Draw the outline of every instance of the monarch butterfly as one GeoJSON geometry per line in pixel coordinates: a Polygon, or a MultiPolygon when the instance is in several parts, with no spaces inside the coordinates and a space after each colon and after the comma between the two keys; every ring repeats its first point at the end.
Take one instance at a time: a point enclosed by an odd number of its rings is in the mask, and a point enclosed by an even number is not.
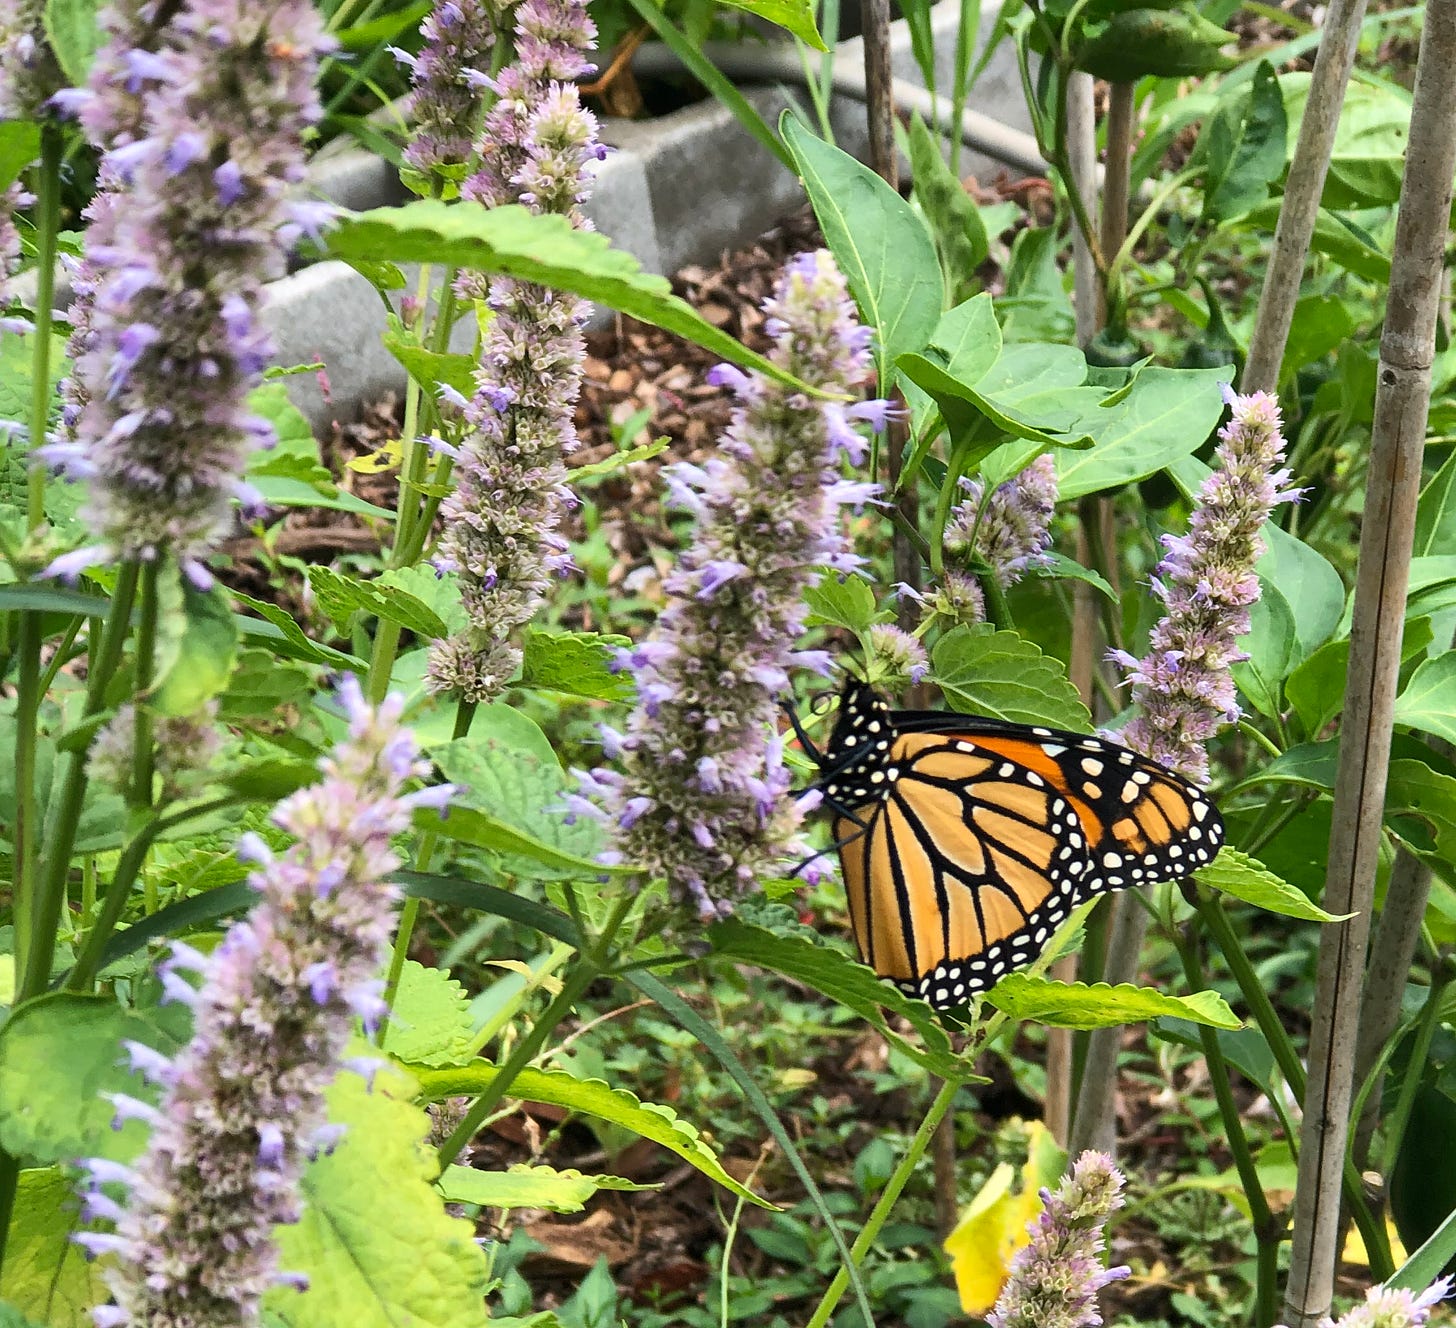
{"type": "Polygon", "coordinates": [[[1186,876],[1215,857],[1225,833],[1216,808],[1196,787],[1149,759],[1097,737],[950,713],[892,709],[869,685],[850,677],[827,748],[820,753],[794,724],[820,771],[816,784],[832,814],[855,938],[864,961],[905,992],[941,1009],[958,1007],[1009,971],[1032,962],[1071,910],[1094,895],[1186,876]]]}

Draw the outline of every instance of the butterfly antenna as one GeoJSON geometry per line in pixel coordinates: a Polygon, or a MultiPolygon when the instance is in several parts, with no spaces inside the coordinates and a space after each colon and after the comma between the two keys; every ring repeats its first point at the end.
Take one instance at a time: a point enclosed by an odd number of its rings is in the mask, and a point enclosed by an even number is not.
{"type": "Polygon", "coordinates": [[[780,702],[781,707],[784,711],[793,729],[802,748],[814,761],[818,765],[822,767],[824,760],[822,752],[805,730],[794,707],[787,702],[780,702]]]}

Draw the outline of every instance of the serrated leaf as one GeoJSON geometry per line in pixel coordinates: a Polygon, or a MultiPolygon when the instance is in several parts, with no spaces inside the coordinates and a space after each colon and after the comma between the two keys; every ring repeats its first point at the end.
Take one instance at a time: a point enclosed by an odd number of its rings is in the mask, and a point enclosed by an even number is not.
{"type": "Polygon", "coordinates": [[[114,1111],[106,1095],[119,1092],[153,1102],[157,1091],[127,1068],[123,1043],[131,1039],[170,1054],[180,1046],[182,1038],[154,1021],[123,1009],[110,999],[55,991],[18,1006],[0,1030],[0,1142],[10,1153],[43,1162],[62,1162],[92,1155],[130,1160],[146,1141],[146,1125],[130,1120],[120,1132],[111,1128],[114,1111]]]}
{"type": "Polygon", "coordinates": [[[943,284],[933,242],[924,224],[905,200],[876,173],[839,148],[820,140],[786,111],[779,130],[794,157],[820,227],[866,323],[873,328],[878,338],[882,369],[925,344],[940,317],[943,284]]]}
{"type": "Polygon", "coordinates": [[[468,400],[476,394],[475,371],[479,362],[473,355],[432,351],[421,344],[417,335],[405,329],[397,317],[391,315],[389,330],[382,334],[383,344],[416,382],[433,398],[437,385],[449,385],[468,400]]]}
{"type": "Polygon", "coordinates": [[[232,591],[233,597],[239,602],[261,615],[262,621],[241,615],[234,615],[242,639],[257,642],[265,642],[274,653],[296,660],[351,672],[361,672],[367,667],[366,662],[332,648],[313,641],[307,637],[294,619],[280,606],[256,599],[238,591],[232,591]]]}
{"type": "Polygon", "coordinates": [[[439,1169],[433,1150],[426,1145],[429,1117],[411,1101],[415,1085],[396,1068],[386,1068],[376,1075],[371,1091],[357,1074],[342,1073],[329,1091],[330,1120],[347,1128],[340,1145],[310,1163],[301,1182],[306,1204],[301,1222],[275,1231],[281,1268],[307,1276],[308,1290],[275,1289],[264,1303],[289,1328],[337,1328],[344,1307],[350,1328],[399,1328],[403,1324],[427,1324],[434,1328],[480,1328],[489,1272],[483,1251],[475,1244],[473,1224],[447,1215],[432,1183],[439,1169]]]}
{"type": "Polygon", "coordinates": [[[462,984],[440,968],[427,967],[413,960],[405,960],[390,1012],[383,1050],[400,1060],[435,1066],[459,1063],[470,1056],[472,1025],[469,999],[462,984]]]}
{"type": "Polygon", "coordinates": [[[1091,730],[1091,715],[1068,679],[1060,661],[1043,654],[1037,646],[1013,632],[997,631],[980,624],[956,629],[938,641],[932,655],[934,676],[951,706],[956,710],[1021,723],[1084,732],[1091,730]]]}
{"type": "Polygon", "coordinates": [[[1072,579],[1082,581],[1092,586],[1115,603],[1119,598],[1110,583],[1096,570],[1088,568],[1056,551],[1049,551],[1044,556],[1046,560],[1045,565],[1033,569],[1033,575],[1040,579],[1072,579]]]}
{"type": "MultiPolygon", "coordinates": [[[[508,1094],[516,1099],[557,1105],[619,1125],[672,1151],[721,1186],[759,1207],[772,1209],[776,1206],[754,1194],[728,1173],[692,1124],[680,1118],[670,1107],[643,1102],[627,1089],[614,1088],[599,1079],[580,1079],[561,1070],[523,1069],[512,1083],[508,1094]]],[[[460,1068],[412,1069],[427,1101],[437,1101],[454,1096],[477,1096],[487,1088],[497,1073],[497,1067],[482,1059],[460,1068]]]]}
{"type": "Polygon", "coordinates": [[[46,0],[43,12],[43,23],[45,34],[62,70],[72,85],[82,87],[86,85],[91,64],[104,36],[98,21],[100,0],[46,0]]]}
{"type": "Polygon", "coordinates": [[[616,649],[630,644],[628,638],[609,634],[551,631],[532,627],[524,637],[521,686],[599,700],[625,700],[635,692],[630,675],[611,669],[616,649]]]}
{"type": "Polygon", "coordinates": [[[632,448],[618,452],[601,461],[570,469],[568,473],[568,481],[574,488],[584,481],[592,480],[615,472],[632,464],[656,457],[666,450],[671,440],[664,436],[632,448]]]}
{"type": "Polygon", "coordinates": [[[1225,845],[1212,862],[1194,871],[1194,877],[1203,885],[1271,912],[1310,921],[1329,922],[1340,921],[1352,915],[1332,915],[1313,904],[1302,891],[1283,880],[1255,859],[1225,845]]]}
{"type": "Polygon", "coordinates": [[[457,842],[492,851],[506,859],[505,868],[514,874],[543,879],[581,879],[604,875],[632,873],[639,869],[623,865],[608,866],[587,858],[558,849],[498,818],[475,808],[452,806],[442,820],[437,812],[420,810],[414,816],[414,827],[422,833],[432,832],[457,842]]]}
{"type": "Polygon", "coordinates": [[[458,574],[454,572],[438,573],[428,563],[403,568],[385,569],[370,583],[386,594],[396,589],[404,592],[433,612],[444,626],[449,636],[468,626],[469,618],[462,605],[458,574]]]}
{"type": "MultiPolygon", "coordinates": [[[[502,848],[505,869],[515,874],[536,877],[581,879],[588,865],[605,846],[600,823],[586,816],[567,824],[565,802],[569,782],[556,759],[503,740],[500,735],[472,731],[470,736],[433,749],[431,755],[449,782],[464,789],[455,802],[565,856],[556,866],[544,860],[544,855],[527,856],[522,852],[502,848]]],[[[598,864],[590,868],[593,875],[606,871],[598,864]]],[[[448,818],[441,831],[449,834],[451,822],[448,818]]]]}
{"type": "Polygon", "coordinates": [[[1423,662],[1416,670],[1397,699],[1395,710],[1395,722],[1433,735],[1449,742],[1456,742],[1456,652],[1448,652],[1423,662]]]}
{"type": "Polygon", "coordinates": [[[852,575],[846,576],[827,570],[822,573],[819,583],[806,591],[804,598],[809,610],[805,625],[841,627],[856,634],[864,633],[881,618],[877,612],[873,590],[862,578],[852,575]]]}
{"type": "Polygon", "coordinates": [[[397,625],[426,640],[442,639],[449,634],[444,622],[429,606],[400,586],[359,580],[322,565],[311,565],[307,570],[308,580],[319,605],[334,623],[345,630],[357,612],[363,612],[397,625]]]}
{"type": "Polygon", "coordinates": [[[844,953],[802,937],[786,936],[735,919],[712,925],[710,935],[716,954],[773,970],[804,983],[869,1020],[902,1054],[941,1078],[969,1081],[975,1076],[972,1066],[956,1055],[936,1015],[926,1003],[908,997],[844,953]],[[921,1038],[923,1047],[909,1041],[885,1019],[885,1011],[909,1021],[921,1038]]]}
{"type": "Polygon", "coordinates": [[[580,1212],[598,1190],[640,1191],[660,1188],[608,1175],[586,1175],[575,1169],[559,1170],[546,1166],[514,1166],[506,1171],[489,1171],[463,1166],[447,1166],[436,1185],[446,1202],[475,1204],[483,1208],[535,1208],[560,1213],[580,1212]]]}
{"type": "Polygon", "coordinates": [[[739,365],[801,389],[808,387],[707,321],[672,292],[666,278],[643,272],[635,257],[612,247],[603,234],[575,229],[564,216],[535,214],[518,205],[489,208],[465,200],[451,205],[437,200],[423,200],[400,207],[379,208],[346,217],[329,231],[327,239],[331,253],[349,263],[378,261],[435,263],[514,277],[571,292],[679,335],[739,365]]]}
{"type": "Polygon", "coordinates": [[[82,1228],[74,1185],[59,1167],[28,1169],[20,1172],[5,1250],[6,1258],[0,1277],[0,1295],[12,1313],[46,1328],[91,1328],[90,1307],[104,1302],[107,1294],[102,1279],[103,1263],[89,1263],[82,1248],[73,1242],[72,1234],[82,1228]]]}
{"type": "Polygon", "coordinates": [[[985,1000],[1014,1019],[1028,1019],[1051,1026],[1081,1029],[1108,1027],[1166,1016],[1219,1028],[1238,1029],[1243,1024],[1215,991],[1202,991],[1178,998],[1150,988],[1141,988],[1131,984],[1065,983],[1011,972],[986,993],[985,1000]]]}
{"type": "Polygon", "coordinates": [[[181,611],[181,633],[169,655],[169,667],[159,676],[146,702],[160,716],[185,717],[196,714],[202,706],[225,690],[236,662],[239,632],[231,610],[228,591],[217,585],[205,593],[183,584],[181,611]]]}

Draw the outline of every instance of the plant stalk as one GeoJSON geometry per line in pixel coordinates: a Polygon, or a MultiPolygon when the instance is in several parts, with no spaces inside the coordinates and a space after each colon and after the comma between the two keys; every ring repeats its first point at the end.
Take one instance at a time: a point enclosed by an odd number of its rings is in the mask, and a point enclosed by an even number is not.
{"type": "MultiPolygon", "coordinates": [[[[1363,969],[1369,936],[1400,663],[1400,652],[1427,418],[1456,150],[1456,0],[1429,0],[1423,27],[1383,333],[1351,631],[1351,643],[1334,799],[1334,812],[1323,908],[1353,917],[1322,929],[1315,995],[1285,1318],[1292,1328],[1311,1328],[1330,1310],[1338,1252],[1340,1186],[1345,1164],[1363,969]]],[[[1330,31],[1320,53],[1338,43],[1330,31]]]]}
{"type": "MultiPolygon", "coordinates": [[[[912,1139],[906,1153],[887,1182],[866,1223],[851,1247],[851,1256],[856,1268],[873,1245],[942,1120],[950,1109],[959,1087],[954,1081],[945,1081],[912,1139]]],[[[842,1267],[836,1274],[808,1323],[806,1328],[824,1328],[850,1282],[848,1272],[842,1267]]]]}
{"type": "MultiPolygon", "coordinates": [[[[66,899],[69,865],[87,784],[86,766],[90,743],[66,753],[64,764],[55,782],[44,827],[45,859],[37,899],[23,981],[17,991],[17,1003],[44,992],[50,978],[55,940],[66,899]]],[[[107,684],[119,666],[130,623],[139,577],[138,563],[128,562],[121,564],[103,634],[91,666],[82,718],[88,718],[102,710],[107,684]]]]}
{"type": "Polygon", "coordinates": [[[153,754],[153,718],[146,698],[152,686],[159,610],[158,591],[160,563],[153,561],[143,567],[140,581],[138,629],[136,643],[136,677],[134,693],[134,739],[131,801],[134,806],[147,809],[151,806],[154,765],[153,754]]]}
{"type": "MultiPolygon", "coordinates": [[[[36,174],[36,202],[34,216],[37,269],[34,340],[31,367],[30,446],[39,448],[46,440],[52,397],[50,365],[62,167],[64,155],[64,135],[59,125],[48,119],[42,125],[40,162],[36,174]]],[[[33,464],[28,475],[27,498],[27,528],[34,532],[44,521],[45,467],[33,464]]]]}
{"type": "Polygon", "coordinates": [[[1296,148],[1289,170],[1241,386],[1245,394],[1258,390],[1275,391],[1296,305],[1345,94],[1358,43],[1366,0],[1331,0],[1323,25],[1296,148]]]}

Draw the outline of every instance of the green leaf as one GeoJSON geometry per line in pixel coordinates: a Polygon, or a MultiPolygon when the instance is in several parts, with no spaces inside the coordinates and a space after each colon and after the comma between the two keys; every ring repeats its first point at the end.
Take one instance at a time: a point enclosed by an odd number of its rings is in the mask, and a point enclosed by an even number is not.
{"type": "MultiPolygon", "coordinates": [[[[580,1079],[564,1071],[525,1068],[509,1087],[511,1098],[556,1105],[619,1125],[672,1151],[725,1189],[760,1207],[772,1209],[776,1206],[752,1193],[728,1173],[694,1127],[666,1106],[645,1103],[629,1090],[614,1088],[599,1079],[580,1079]]],[[[465,1067],[413,1070],[427,1101],[439,1101],[452,1096],[478,1096],[488,1087],[499,1070],[491,1063],[478,1059],[465,1067]]]]}
{"type": "Polygon", "coordinates": [[[1255,859],[1225,845],[1212,862],[1196,870],[1193,874],[1200,884],[1274,913],[1309,921],[1334,922],[1353,915],[1331,915],[1317,906],[1298,888],[1284,881],[1255,859]]]}
{"type": "Polygon", "coordinates": [[[1141,371],[1128,395],[1115,406],[1086,413],[1077,424],[1096,438],[1095,445],[1086,451],[1058,453],[1059,493],[1062,501],[1124,485],[1148,477],[1199,448],[1219,422],[1224,407],[1219,385],[1229,380],[1231,366],[1199,370],[1184,370],[1151,366],[1141,371]]]}
{"type": "Polygon", "coordinates": [[[469,400],[476,392],[475,372],[478,362],[474,355],[434,352],[421,344],[417,334],[405,328],[396,315],[389,318],[389,328],[381,337],[383,344],[423,390],[433,398],[437,385],[449,385],[469,400]]]}
{"type": "Polygon", "coordinates": [[[811,49],[822,52],[828,50],[815,24],[813,3],[809,0],[721,0],[724,4],[754,15],[782,28],[808,45],[811,49]]]}
{"type": "MultiPolygon", "coordinates": [[[[449,782],[465,790],[456,799],[457,806],[474,811],[493,822],[492,830],[504,829],[524,838],[511,847],[500,844],[506,870],[521,876],[581,878],[603,874],[607,869],[592,861],[604,846],[601,824],[585,816],[568,825],[563,805],[569,782],[554,755],[523,746],[514,734],[507,737],[502,729],[492,733],[482,725],[479,710],[470,735],[432,750],[431,755],[449,782]]],[[[438,826],[443,834],[455,834],[453,807],[451,817],[438,826]]]]}
{"type": "Polygon", "coordinates": [[[1082,581],[1092,586],[1115,603],[1118,597],[1110,583],[1096,570],[1088,568],[1056,551],[1050,551],[1044,555],[1047,560],[1044,566],[1034,569],[1033,575],[1041,579],[1072,579],[1082,581]]]}
{"type": "Polygon", "coordinates": [[[803,937],[782,935],[734,919],[713,925],[709,932],[716,954],[777,972],[807,985],[865,1018],[902,1054],[938,1077],[969,1082],[974,1076],[973,1065],[957,1056],[938,1018],[925,1002],[910,998],[882,980],[871,969],[830,946],[803,937]],[[908,1021],[920,1036],[921,1048],[907,1040],[884,1016],[887,1009],[892,1016],[908,1021]]]}
{"type": "MultiPolygon", "coordinates": [[[[1317,216],[1311,247],[1352,274],[1380,285],[1387,285],[1390,279],[1390,256],[1373,243],[1367,234],[1340,215],[1321,208],[1317,216]]],[[[1266,236],[1272,233],[1277,225],[1282,200],[1275,198],[1263,203],[1227,224],[1229,229],[1266,236]]]]}
{"type": "Polygon", "coordinates": [[[1449,742],[1456,742],[1456,652],[1447,652],[1436,658],[1427,660],[1418,667],[1396,701],[1395,722],[1433,735],[1449,742]]]}
{"type": "MultiPolygon", "coordinates": [[[[1398,202],[1407,153],[1410,116],[1410,95],[1388,83],[1351,82],[1342,103],[1321,200],[1324,207],[1337,210],[1389,206],[1398,202]]],[[[1279,79],[1291,128],[1302,121],[1311,79],[1307,73],[1287,73],[1279,79]]],[[[1285,152],[1292,158],[1297,142],[1297,135],[1290,133],[1285,152]]]]}
{"type": "Polygon", "coordinates": [[[86,85],[92,60],[102,41],[103,34],[98,22],[99,0],[46,0],[43,15],[43,24],[46,36],[61,68],[72,85],[82,87],[86,85]]]}
{"type": "Polygon", "coordinates": [[[1249,654],[1249,659],[1232,664],[1232,674],[1240,690],[1259,712],[1267,716],[1282,714],[1282,683],[1297,659],[1296,627],[1293,612],[1284,596],[1270,584],[1262,583],[1260,599],[1250,608],[1250,632],[1239,640],[1239,647],[1249,654]]]}
{"type": "Polygon", "coordinates": [[[425,1113],[411,1102],[415,1087],[407,1075],[388,1067],[376,1075],[371,1090],[357,1074],[341,1074],[329,1092],[330,1119],[347,1127],[340,1146],[310,1163],[301,1182],[306,1202],[300,1223],[276,1229],[281,1267],[308,1277],[307,1291],[279,1288],[266,1297],[265,1306],[288,1328],[336,1328],[345,1307],[350,1328],[399,1328],[403,1324],[427,1324],[434,1328],[479,1328],[489,1272],[484,1253],[475,1243],[473,1223],[447,1216],[432,1184],[439,1166],[426,1142],[430,1123],[425,1113]]]}
{"type": "Polygon", "coordinates": [[[203,593],[184,583],[182,590],[182,632],[170,654],[170,665],[158,679],[147,700],[151,709],[162,716],[185,717],[196,714],[205,703],[225,691],[236,663],[239,633],[230,604],[229,593],[219,585],[203,593]]]}
{"type": "Polygon", "coordinates": [[[801,389],[807,386],[703,319],[690,305],[672,294],[667,278],[643,272],[635,257],[612,247],[602,234],[575,229],[564,216],[535,214],[518,204],[488,209],[467,200],[448,205],[438,200],[421,200],[402,207],[379,208],[347,217],[327,233],[330,252],[345,261],[370,260],[435,263],[514,277],[571,292],[679,335],[732,362],[801,389]]]}
{"type": "Polygon", "coordinates": [[[533,628],[527,631],[524,641],[521,686],[599,700],[625,700],[633,695],[634,689],[630,675],[611,670],[616,649],[630,644],[627,637],[585,632],[559,632],[533,628]]]}
{"type": "Polygon", "coordinates": [[[993,630],[984,624],[956,628],[936,644],[932,656],[935,680],[954,709],[1013,722],[1083,732],[1091,730],[1091,717],[1060,662],[1014,632],[993,630]]]}
{"type": "Polygon", "coordinates": [[[400,590],[433,612],[446,629],[446,634],[454,634],[468,626],[469,620],[461,602],[458,574],[452,572],[439,574],[427,563],[407,567],[386,569],[369,583],[387,595],[400,590]]]}
{"type": "Polygon", "coordinates": [[[49,1163],[96,1155],[129,1161],[144,1145],[148,1130],[142,1121],[128,1121],[120,1132],[111,1128],[114,1111],[106,1095],[119,1092],[148,1101],[156,1100],[157,1092],[127,1068],[123,1042],[135,1040],[169,1054],[181,1044],[181,1038],[108,999],[72,993],[47,993],[17,1007],[0,1030],[0,1142],[10,1153],[49,1163]]]}
{"type": "MultiPolygon", "coordinates": [[[[0,1278],[0,1294],[8,1308],[47,1328],[91,1328],[90,1308],[106,1300],[107,1293],[101,1277],[105,1262],[89,1263],[82,1248],[73,1242],[72,1235],[82,1228],[74,1183],[58,1166],[20,1171],[6,1247],[6,1258],[0,1278]]],[[[60,1061],[53,1047],[48,1054],[60,1061]]]]}
{"type": "Polygon", "coordinates": [[[1207,122],[1194,153],[1207,157],[1203,215],[1206,221],[1221,221],[1239,215],[1264,202],[1284,169],[1287,122],[1284,103],[1273,67],[1265,60],[1259,66],[1250,88],[1221,103],[1218,112],[1207,122]]]}
{"type": "Polygon", "coordinates": [[[109,613],[110,600],[104,596],[91,594],[80,590],[27,582],[0,585],[0,612],[37,612],[103,618],[109,613]]]}
{"type": "Polygon", "coordinates": [[[933,242],[920,217],[882,178],[851,156],[815,136],[786,111],[779,130],[793,154],[818,222],[866,322],[877,333],[882,371],[906,353],[920,349],[931,336],[941,312],[943,284],[933,242]]]}
{"type": "Polygon", "coordinates": [[[18,120],[0,121],[0,189],[8,188],[32,162],[40,157],[40,126],[37,122],[18,120]]]}
{"type": "Polygon", "coordinates": [[[805,601],[809,609],[806,625],[840,627],[858,635],[863,633],[882,618],[877,611],[873,590],[861,577],[824,570],[819,583],[805,592],[805,601]]]}
{"type": "Polygon", "coordinates": [[[454,1064],[470,1058],[472,1026],[469,999],[462,984],[440,968],[427,967],[413,960],[406,960],[390,1011],[383,1050],[398,1059],[432,1066],[454,1064]]]}
{"type": "Polygon", "coordinates": [[[666,451],[671,441],[665,436],[617,453],[601,461],[570,469],[568,473],[568,479],[573,489],[583,482],[614,473],[632,464],[653,458],[666,451]]]}
{"type": "Polygon", "coordinates": [[[442,639],[448,635],[448,630],[439,616],[423,602],[397,585],[381,585],[376,581],[360,581],[322,565],[310,565],[307,570],[308,581],[320,607],[341,630],[346,630],[357,612],[362,612],[397,625],[426,640],[442,639]]]}
{"type": "Polygon", "coordinates": [[[1030,1020],[1056,1027],[1087,1029],[1112,1026],[1169,1016],[1219,1028],[1238,1029],[1243,1024],[1215,991],[1202,991],[1178,998],[1150,988],[1140,988],[1130,984],[1066,983],[1010,972],[986,994],[985,1000],[1014,1019],[1030,1020]]]}
{"type": "Polygon", "coordinates": [[[1285,685],[1285,695],[1304,726],[1305,736],[1315,740],[1342,709],[1348,670],[1350,643],[1348,639],[1326,643],[1290,673],[1285,685]]]}
{"type": "MultiPolygon", "coordinates": [[[[1259,576],[1279,590],[1294,613],[1300,658],[1305,658],[1328,639],[1340,623],[1345,603],[1345,590],[1338,572],[1319,552],[1271,522],[1266,524],[1262,533],[1268,547],[1255,565],[1259,576]]],[[[1184,496],[1191,500],[1212,471],[1194,456],[1183,456],[1167,467],[1167,472],[1184,496]]],[[[1456,577],[1456,559],[1452,559],[1452,574],[1456,577]]]]}
{"type": "Polygon", "coordinates": [[[263,621],[235,614],[240,636],[245,641],[265,643],[277,654],[296,660],[351,672],[362,672],[367,666],[366,662],[309,639],[291,616],[279,606],[259,600],[238,591],[232,591],[233,597],[242,604],[260,614],[263,621]]]}
{"type": "Polygon", "coordinates": [[[1456,452],[1453,453],[1421,491],[1418,502],[1413,557],[1456,554],[1456,452]]]}
{"type": "Polygon", "coordinates": [[[944,159],[938,137],[929,131],[917,111],[911,118],[908,140],[915,196],[930,224],[942,271],[952,293],[971,280],[976,270],[989,254],[989,240],[978,207],[944,159]]]}
{"type": "Polygon", "coordinates": [[[1336,296],[1315,294],[1302,297],[1297,303],[1282,358],[1280,374],[1281,382],[1301,368],[1323,360],[1347,340],[1357,328],[1357,315],[1348,302],[1336,296]]]}
{"type": "Polygon", "coordinates": [[[580,1212],[599,1190],[641,1191],[661,1188],[608,1175],[586,1175],[575,1169],[557,1170],[548,1166],[516,1165],[505,1171],[488,1171],[452,1164],[446,1168],[436,1185],[446,1202],[475,1204],[483,1208],[529,1208],[561,1213],[580,1212]]]}

